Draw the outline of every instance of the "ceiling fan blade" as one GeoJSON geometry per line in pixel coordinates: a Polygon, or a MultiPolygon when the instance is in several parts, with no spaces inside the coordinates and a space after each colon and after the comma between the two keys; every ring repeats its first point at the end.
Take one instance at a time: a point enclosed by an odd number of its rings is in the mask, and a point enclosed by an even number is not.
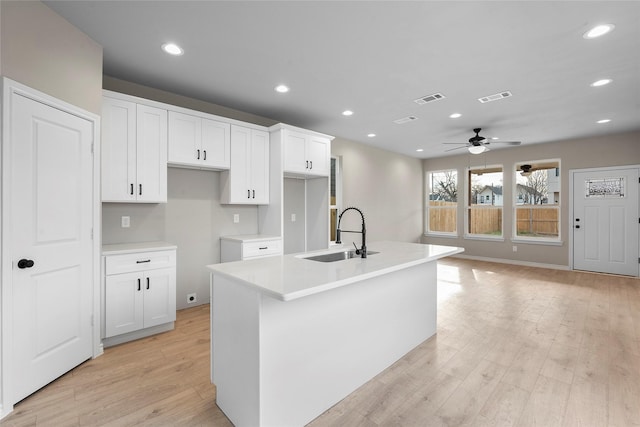
{"type": "Polygon", "coordinates": [[[516,146],[521,144],[521,141],[492,141],[490,142],[485,143],[488,144],[494,144],[498,143],[501,144],[505,144],[509,145],[516,146]]]}
{"type": "Polygon", "coordinates": [[[460,146],[462,147],[457,147],[451,148],[447,150],[444,151],[446,152],[452,151],[462,148],[466,148],[464,147],[460,146]]]}

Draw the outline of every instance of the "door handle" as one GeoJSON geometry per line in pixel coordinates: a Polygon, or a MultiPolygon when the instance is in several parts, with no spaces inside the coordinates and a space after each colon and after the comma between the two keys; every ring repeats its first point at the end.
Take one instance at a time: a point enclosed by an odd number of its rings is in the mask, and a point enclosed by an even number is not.
{"type": "Polygon", "coordinates": [[[30,268],[34,266],[34,260],[22,259],[18,261],[17,265],[19,269],[21,269],[30,268]]]}

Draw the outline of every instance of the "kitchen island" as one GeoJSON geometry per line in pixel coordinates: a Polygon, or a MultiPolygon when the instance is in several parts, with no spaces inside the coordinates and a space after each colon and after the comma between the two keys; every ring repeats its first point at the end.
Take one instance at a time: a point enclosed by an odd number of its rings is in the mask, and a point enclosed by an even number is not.
{"type": "Polygon", "coordinates": [[[207,266],[211,273],[211,381],[217,386],[216,403],[236,426],[300,426],[305,425],[436,333],[437,287],[436,259],[464,251],[456,247],[396,242],[377,242],[369,245],[368,257],[325,262],[308,259],[317,255],[348,250],[339,248],[296,255],[287,255],[207,266]]]}

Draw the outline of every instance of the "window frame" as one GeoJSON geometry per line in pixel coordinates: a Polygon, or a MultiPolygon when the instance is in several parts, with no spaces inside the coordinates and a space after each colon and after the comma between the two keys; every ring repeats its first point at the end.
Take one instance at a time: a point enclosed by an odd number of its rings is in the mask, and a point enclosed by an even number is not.
{"type": "Polygon", "coordinates": [[[446,237],[455,238],[459,237],[459,220],[458,216],[460,188],[460,182],[459,178],[460,174],[458,168],[451,168],[447,169],[443,169],[430,171],[426,171],[424,176],[425,184],[425,199],[424,208],[425,215],[424,219],[425,229],[423,234],[426,236],[439,237],[446,237]],[[430,177],[434,174],[446,172],[455,172],[456,176],[456,207],[447,207],[443,206],[439,207],[435,207],[429,206],[431,190],[431,183],[430,177]],[[430,209],[442,210],[440,209],[446,209],[455,210],[455,231],[451,232],[441,231],[430,231],[430,209]]]}
{"type": "Polygon", "coordinates": [[[466,168],[465,173],[464,216],[464,239],[471,240],[481,240],[499,242],[505,240],[504,219],[504,195],[505,191],[504,178],[504,164],[493,164],[491,165],[487,165],[471,167],[466,168]],[[471,207],[472,187],[471,176],[472,172],[483,170],[491,170],[494,169],[498,169],[502,174],[502,203],[499,207],[501,210],[501,216],[500,220],[501,226],[501,235],[475,234],[469,232],[470,222],[470,213],[472,209],[497,209],[496,205],[484,206],[479,206],[478,202],[475,207],[471,207]]]}
{"type": "Polygon", "coordinates": [[[518,161],[513,164],[513,182],[512,213],[512,235],[511,242],[516,243],[537,244],[544,245],[557,246],[562,245],[562,204],[563,196],[562,192],[561,163],[561,158],[554,158],[550,159],[543,159],[523,161],[518,161]],[[519,172],[518,167],[524,164],[543,164],[545,163],[556,163],[555,172],[557,179],[557,185],[559,194],[557,203],[550,204],[530,205],[532,209],[547,209],[552,208],[557,210],[557,225],[558,233],[557,237],[531,237],[518,235],[518,222],[517,209],[522,206],[517,203],[518,197],[517,181],[519,172]]]}

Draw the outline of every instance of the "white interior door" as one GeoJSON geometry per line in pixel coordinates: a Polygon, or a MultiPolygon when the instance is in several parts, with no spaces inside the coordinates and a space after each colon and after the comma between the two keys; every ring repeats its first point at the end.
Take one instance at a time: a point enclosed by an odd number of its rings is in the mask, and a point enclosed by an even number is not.
{"type": "Polygon", "coordinates": [[[9,153],[9,179],[8,229],[5,235],[11,259],[11,281],[13,300],[12,341],[9,345],[12,375],[11,401],[17,402],[92,356],[93,249],[92,245],[93,203],[93,160],[92,156],[93,124],[89,121],[17,94],[13,92],[11,100],[10,132],[5,153],[9,153]]]}
{"type": "Polygon", "coordinates": [[[639,189],[637,168],[604,170],[577,172],[573,173],[573,263],[574,269],[625,275],[638,276],[639,270],[639,233],[638,224],[639,218],[638,197],[639,189]]]}

